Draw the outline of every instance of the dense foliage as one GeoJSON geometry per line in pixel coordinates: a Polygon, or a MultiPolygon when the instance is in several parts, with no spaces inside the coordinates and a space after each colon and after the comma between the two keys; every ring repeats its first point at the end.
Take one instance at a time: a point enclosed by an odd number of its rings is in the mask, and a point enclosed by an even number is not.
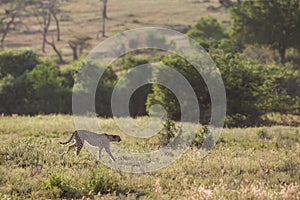
{"type": "MultiPolygon", "coordinates": [[[[232,25],[228,32],[220,22],[213,18],[200,18],[187,33],[207,50],[219,69],[225,86],[227,98],[227,125],[256,125],[260,123],[259,117],[269,113],[300,114],[300,97],[299,62],[296,58],[285,63],[287,51],[291,49],[292,55],[296,57],[299,56],[299,24],[300,17],[299,0],[287,1],[243,1],[240,5],[231,7],[232,25]],[[263,51],[257,44],[278,50],[277,54],[281,58],[281,62],[276,63],[276,59],[268,59],[273,62],[266,61],[257,55],[247,57],[247,53],[259,52],[263,51]]],[[[15,113],[19,114],[60,113],[71,113],[72,94],[83,95],[87,92],[84,85],[72,90],[77,71],[82,67],[87,66],[91,70],[98,71],[100,66],[79,60],[72,63],[68,66],[60,67],[52,60],[43,58],[33,50],[27,49],[20,49],[12,50],[8,49],[0,51],[0,113],[10,114],[15,113]]],[[[148,49],[129,53],[107,68],[98,84],[95,100],[95,108],[99,116],[111,117],[111,95],[118,78],[129,72],[136,66],[158,61],[175,69],[187,79],[196,93],[201,113],[200,122],[209,123],[211,106],[210,97],[206,85],[201,76],[189,62],[175,54],[169,54],[148,49]]],[[[169,89],[163,86],[147,84],[137,89],[131,97],[129,108],[131,116],[147,115],[151,106],[158,103],[163,105],[171,119],[179,120],[181,116],[180,106],[176,97],[169,89]]],[[[167,39],[150,34],[145,36],[149,44],[165,44],[167,39]]],[[[121,86],[126,88],[130,81],[121,86]]],[[[131,42],[130,44],[133,48],[135,44],[131,42]]],[[[84,77],[87,81],[90,77],[84,77]]],[[[157,76],[154,71],[153,77],[157,76]]],[[[164,77],[170,79],[173,77],[164,77]]]]}
{"type": "MultiPolygon", "coordinates": [[[[281,113],[300,114],[299,102],[300,87],[299,74],[290,63],[283,66],[274,64],[262,64],[254,60],[244,60],[240,59],[238,54],[233,55],[227,54],[223,51],[219,49],[213,49],[211,54],[219,69],[225,86],[227,99],[227,115],[235,119],[236,125],[247,125],[259,123],[258,117],[266,113],[277,112],[281,113]]],[[[199,103],[200,109],[204,115],[203,122],[207,122],[209,117],[204,114],[209,113],[210,103],[210,98],[205,84],[200,74],[196,72],[195,68],[189,63],[177,55],[172,55],[164,58],[163,63],[176,69],[189,81],[197,96],[199,103]]],[[[180,106],[174,94],[168,89],[160,85],[153,85],[153,93],[149,95],[147,103],[148,109],[154,104],[158,103],[164,106],[169,114],[169,117],[176,120],[180,120],[180,106]]]]}
{"type": "MultiPolygon", "coordinates": [[[[32,50],[24,49],[18,50],[5,50],[0,53],[0,74],[1,78],[0,85],[0,112],[6,114],[16,113],[17,114],[32,114],[67,113],[71,113],[72,99],[72,90],[76,73],[80,67],[84,65],[83,61],[76,61],[71,66],[66,69],[60,69],[58,65],[52,60],[48,59],[42,59],[37,53],[32,50]]],[[[98,87],[96,94],[96,109],[99,115],[104,116],[111,116],[110,102],[110,98],[116,76],[111,68],[107,68],[100,81],[98,87]]],[[[97,70],[98,65],[89,65],[92,69],[97,70]]]]}
{"type": "Polygon", "coordinates": [[[231,12],[233,21],[232,32],[234,37],[242,40],[247,43],[254,44],[269,45],[278,51],[283,64],[286,60],[286,52],[288,48],[299,48],[300,38],[299,40],[300,28],[300,0],[291,0],[287,1],[277,0],[268,1],[262,0],[257,1],[244,1],[240,6],[231,8],[231,12]]]}

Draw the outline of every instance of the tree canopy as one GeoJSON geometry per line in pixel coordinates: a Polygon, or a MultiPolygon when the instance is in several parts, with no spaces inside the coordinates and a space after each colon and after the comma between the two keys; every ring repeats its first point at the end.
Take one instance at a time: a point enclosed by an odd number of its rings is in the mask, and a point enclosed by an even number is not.
{"type": "Polygon", "coordinates": [[[246,43],[253,44],[270,45],[272,48],[277,50],[280,56],[282,64],[286,61],[286,50],[289,48],[300,48],[300,7],[300,0],[291,0],[287,1],[281,0],[273,0],[271,1],[261,0],[255,1],[244,1],[240,6],[232,7],[231,12],[233,22],[232,31],[234,37],[242,40],[246,43]]]}

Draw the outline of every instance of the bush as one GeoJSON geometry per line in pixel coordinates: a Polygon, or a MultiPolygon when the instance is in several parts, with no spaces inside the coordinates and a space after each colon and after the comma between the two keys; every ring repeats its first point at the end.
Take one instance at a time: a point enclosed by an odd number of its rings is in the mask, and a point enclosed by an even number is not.
{"type": "Polygon", "coordinates": [[[35,51],[27,49],[21,49],[17,50],[5,50],[0,52],[0,112],[5,113],[16,113],[23,114],[29,111],[25,109],[25,105],[27,105],[31,95],[33,91],[27,78],[27,73],[36,67],[39,62],[38,54],[35,51]]]}
{"type": "MultiPolygon", "coordinates": [[[[208,112],[210,109],[210,99],[209,95],[208,90],[204,81],[198,71],[189,63],[185,60],[179,56],[175,54],[171,55],[167,55],[162,61],[164,65],[172,67],[176,70],[187,79],[194,90],[198,100],[201,112],[204,113],[208,112]]],[[[154,84],[152,88],[153,92],[152,94],[148,95],[146,106],[148,113],[151,105],[159,104],[163,106],[167,112],[168,116],[171,120],[179,120],[181,117],[180,105],[177,99],[170,89],[158,84],[154,84]]],[[[170,81],[170,84],[176,85],[178,90],[182,92],[182,95],[184,95],[185,88],[180,88],[181,86],[177,84],[177,80],[174,80],[174,77],[170,76],[168,77],[162,77],[167,80],[170,81]]],[[[153,77],[157,77],[162,78],[159,72],[154,71],[153,77]]],[[[207,120],[205,115],[201,120],[204,124],[207,120]]],[[[188,106],[188,102],[183,102],[187,104],[188,106]]],[[[192,110],[189,112],[193,112],[192,110]]]]}
{"type": "Polygon", "coordinates": [[[227,114],[233,119],[237,120],[235,124],[241,123],[251,125],[259,123],[258,116],[272,112],[299,114],[299,100],[297,96],[300,92],[299,88],[300,84],[297,71],[294,70],[292,64],[285,64],[283,67],[275,64],[262,64],[254,60],[244,60],[239,57],[239,54],[233,55],[229,53],[224,53],[222,50],[218,49],[210,52],[221,72],[226,91],[227,99],[227,114]]]}
{"type": "MultiPolygon", "coordinates": [[[[93,86],[96,85],[95,104],[96,112],[99,116],[106,117],[112,117],[111,104],[111,97],[114,86],[116,82],[117,77],[111,67],[101,66],[100,64],[89,61],[85,61],[81,60],[74,63],[73,66],[74,69],[79,70],[81,68],[80,78],[80,82],[77,82],[73,90],[73,97],[75,94],[75,98],[86,98],[92,91],[90,91],[93,86]],[[99,81],[95,80],[90,76],[99,74],[99,71],[104,71],[99,81]]],[[[83,115],[93,111],[83,107],[81,111],[83,115]]],[[[78,79],[79,74],[76,74],[78,79]]]]}
{"type": "MultiPolygon", "coordinates": [[[[298,94],[300,93],[300,84],[298,72],[294,70],[293,65],[288,63],[283,66],[272,64],[262,64],[257,61],[241,59],[238,54],[234,54],[218,49],[211,48],[211,55],[221,73],[223,81],[225,86],[227,99],[227,115],[229,118],[230,126],[245,126],[254,125],[260,122],[258,117],[271,112],[276,112],[288,114],[299,114],[300,106],[298,94]]],[[[185,77],[189,81],[197,96],[200,108],[203,113],[210,111],[210,97],[205,84],[200,74],[194,69],[192,65],[177,55],[170,55],[163,58],[163,63],[175,69],[185,77]]],[[[170,119],[179,120],[181,115],[180,110],[180,106],[174,94],[168,89],[160,85],[153,85],[153,93],[148,95],[147,104],[147,109],[157,103],[163,105],[167,112],[170,119]]],[[[203,123],[207,123],[209,115],[205,117],[207,118],[199,120],[203,123]]]]}
{"type": "MultiPolygon", "coordinates": [[[[152,86],[149,84],[140,87],[133,93],[130,99],[129,106],[129,112],[131,117],[143,116],[147,114],[146,109],[146,105],[145,105],[147,97],[152,91],[152,86]]],[[[130,72],[134,77],[138,77],[138,75],[134,75],[134,71],[133,71],[129,71],[134,68],[135,67],[142,65],[147,64],[150,62],[148,57],[139,55],[134,55],[138,52],[132,52],[132,53],[125,56],[116,65],[121,66],[122,70],[123,70],[120,76],[120,77],[128,72],[130,72]]],[[[131,80],[133,79],[128,79],[124,85],[122,85],[122,87],[126,88],[130,85],[134,83],[135,82],[131,80]]]]}
{"type": "Polygon", "coordinates": [[[167,119],[163,125],[164,127],[162,131],[160,133],[160,145],[164,145],[163,146],[168,144],[175,136],[177,132],[177,129],[175,124],[173,120],[167,119]]]}
{"type": "Polygon", "coordinates": [[[19,49],[15,50],[9,49],[8,50],[0,51],[0,78],[7,77],[5,76],[10,75],[16,78],[29,71],[36,67],[36,66],[39,62],[39,56],[34,50],[28,49],[19,49]]]}
{"type": "Polygon", "coordinates": [[[94,195],[98,194],[98,193],[102,194],[106,194],[111,192],[113,191],[117,191],[119,187],[118,183],[117,182],[114,178],[102,173],[97,173],[94,171],[93,170],[90,174],[89,181],[89,186],[94,195]]]}
{"type": "Polygon", "coordinates": [[[42,60],[37,53],[32,50],[22,49],[18,50],[7,50],[0,52],[0,112],[8,114],[14,113],[21,114],[36,114],[41,113],[45,114],[52,113],[71,113],[71,93],[72,81],[67,80],[68,76],[63,76],[58,66],[51,60],[42,60]]]}
{"type": "Polygon", "coordinates": [[[47,60],[43,62],[45,63],[40,64],[30,72],[29,72],[27,76],[32,86],[34,94],[30,102],[29,109],[32,113],[43,113],[47,114],[52,113],[71,113],[71,92],[70,88],[63,87],[63,78],[57,65],[53,61],[47,60]]]}
{"type": "Polygon", "coordinates": [[[223,26],[217,20],[217,19],[210,17],[206,18],[202,17],[193,26],[187,33],[187,35],[195,40],[201,45],[205,48],[207,49],[211,46],[216,46],[220,41],[222,39],[227,37],[227,35],[223,26]]]}
{"type": "Polygon", "coordinates": [[[79,196],[79,191],[76,190],[76,188],[72,187],[71,180],[67,178],[66,178],[61,174],[55,173],[53,172],[48,174],[48,179],[45,183],[44,189],[47,190],[51,191],[51,194],[49,191],[48,196],[51,198],[70,198],[74,197],[79,196]]]}

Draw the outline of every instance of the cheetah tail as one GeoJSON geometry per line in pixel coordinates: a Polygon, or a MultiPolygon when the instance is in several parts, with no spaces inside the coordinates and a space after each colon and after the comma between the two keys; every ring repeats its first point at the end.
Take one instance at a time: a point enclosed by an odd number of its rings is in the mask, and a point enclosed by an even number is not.
{"type": "Polygon", "coordinates": [[[61,145],[65,145],[72,141],[72,139],[73,139],[76,132],[77,131],[73,132],[71,136],[68,141],[64,142],[60,142],[61,145]]]}

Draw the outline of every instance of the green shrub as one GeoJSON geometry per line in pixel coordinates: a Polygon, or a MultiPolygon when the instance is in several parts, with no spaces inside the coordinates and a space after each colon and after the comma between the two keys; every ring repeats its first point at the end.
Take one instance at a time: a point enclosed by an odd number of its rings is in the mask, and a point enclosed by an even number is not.
{"type": "Polygon", "coordinates": [[[42,60],[36,52],[32,50],[16,49],[18,50],[6,50],[0,52],[0,112],[8,114],[14,113],[21,114],[37,114],[42,113],[46,114],[51,113],[71,113],[71,81],[66,79],[66,76],[62,76],[60,70],[56,64],[51,59],[42,60]]]}
{"type": "MultiPolygon", "coordinates": [[[[111,104],[111,97],[113,89],[117,79],[117,77],[111,67],[102,66],[101,64],[92,62],[92,61],[79,60],[79,61],[73,63],[73,69],[77,71],[80,69],[81,74],[76,74],[76,78],[79,78],[80,75],[80,83],[78,80],[73,90],[73,97],[78,98],[86,98],[87,95],[93,95],[91,90],[93,86],[96,86],[95,103],[96,112],[99,116],[106,117],[112,117],[111,104]],[[95,80],[95,76],[100,74],[98,73],[103,72],[99,80],[95,80]],[[90,77],[94,75],[94,79],[90,77]]],[[[83,115],[93,110],[82,109],[83,115]]]]}
{"type": "Polygon", "coordinates": [[[227,35],[223,26],[219,23],[217,19],[211,17],[205,18],[203,17],[199,19],[187,33],[187,35],[195,40],[201,45],[205,48],[207,49],[211,46],[216,46],[220,41],[222,39],[227,37],[227,35]]]}
{"type": "Polygon", "coordinates": [[[50,60],[46,60],[35,68],[30,72],[29,72],[27,76],[33,88],[33,96],[30,102],[29,109],[31,113],[43,113],[47,114],[52,113],[71,113],[71,89],[63,87],[63,78],[58,67],[54,62],[50,60]]]}
{"type": "Polygon", "coordinates": [[[54,172],[48,174],[48,178],[46,182],[45,183],[44,190],[48,190],[52,192],[51,193],[49,192],[48,194],[50,198],[74,198],[79,192],[72,186],[71,179],[69,179],[65,177],[61,174],[58,174],[54,172]]]}
{"type": "Polygon", "coordinates": [[[0,51],[0,78],[2,78],[8,75],[12,75],[15,79],[16,78],[20,76],[26,72],[31,70],[36,67],[36,66],[39,62],[39,56],[34,50],[28,49],[7,49],[9,50],[0,51]]]}
{"type": "Polygon", "coordinates": [[[25,49],[12,50],[8,50],[0,51],[0,113],[17,113],[22,114],[28,112],[25,107],[28,103],[29,100],[32,93],[32,89],[29,82],[26,77],[28,72],[35,68],[39,62],[39,57],[37,53],[33,50],[25,49]]]}
{"type": "Polygon", "coordinates": [[[111,174],[108,174],[102,171],[98,170],[92,170],[89,175],[89,187],[90,191],[92,191],[91,195],[97,195],[98,193],[102,194],[115,193],[116,195],[125,194],[135,191],[127,186],[121,186],[119,182],[115,176],[111,174]]]}
{"type": "MultiPolygon", "coordinates": [[[[238,54],[227,53],[221,49],[215,49],[211,48],[211,55],[220,71],[225,87],[227,99],[227,118],[228,126],[242,126],[259,125],[263,122],[260,118],[262,115],[273,112],[289,114],[299,114],[300,106],[300,98],[296,95],[300,93],[300,84],[298,71],[294,70],[293,65],[288,63],[283,66],[272,64],[262,64],[254,60],[244,60],[240,58],[238,54]]],[[[179,71],[187,79],[194,90],[199,102],[200,110],[204,113],[210,112],[210,97],[206,85],[201,76],[190,63],[176,55],[170,55],[163,58],[163,63],[179,71]]],[[[179,102],[173,93],[167,88],[160,85],[154,84],[152,88],[153,93],[147,96],[147,111],[153,104],[162,104],[168,113],[168,117],[174,120],[179,120],[181,115],[179,102]]],[[[209,115],[199,121],[202,123],[207,123],[209,119],[209,115]]],[[[176,80],[172,80],[172,77],[164,77],[175,83],[176,80]]],[[[155,77],[159,75],[154,74],[155,77]]]]}
{"type": "Polygon", "coordinates": [[[258,130],[257,134],[260,139],[270,139],[270,137],[267,132],[267,131],[263,129],[259,129],[261,130],[258,130]]]}
{"type": "Polygon", "coordinates": [[[160,131],[160,145],[164,145],[168,144],[171,140],[176,135],[177,131],[176,125],[175,125],[174,121],[173,121],[169,119],[167,119],[163,125],[164,127],[162,131],[160,131]]]}
{"type": "MultiPolygon", "coordinates": [[[[188,62],[177,54],[173,54],[165,57],[161,62],[165,65],[173,68],[176,70],[188,80],[196,95],[199,103],[200,109],[202,113],[206,113],[210,108],[210,99],[207,87],[204,81],[198,71],[188,62]]],[[[149,94],[147,99],[146,108],[148,113],[152,105],[158,104],[162,105],[165,109],[169,118],[172,120],[179,120],[181,117],[181,109],[179,103],[177,99],[170,89],[158,84],[153,84],[152,89],[153,93],[149,94]]],[[[184,95],[185,87],[179,88],[181,87],[172,75],[163,77],[160,73],[160,70],[156,71],[154,70],[153,78],[162,78],[168,80],[169,84],[176,85],[178,90],[182,92],[182,95],[184,95]]],[[[204,123],[207,122],[207,116],[202,115],[205,117],[200,121],[204,123]]],[[[182,104],[188,105],[188,100],[182,104]]],[[[188,112],[196,112],[191,110],[188,112]]]]}

